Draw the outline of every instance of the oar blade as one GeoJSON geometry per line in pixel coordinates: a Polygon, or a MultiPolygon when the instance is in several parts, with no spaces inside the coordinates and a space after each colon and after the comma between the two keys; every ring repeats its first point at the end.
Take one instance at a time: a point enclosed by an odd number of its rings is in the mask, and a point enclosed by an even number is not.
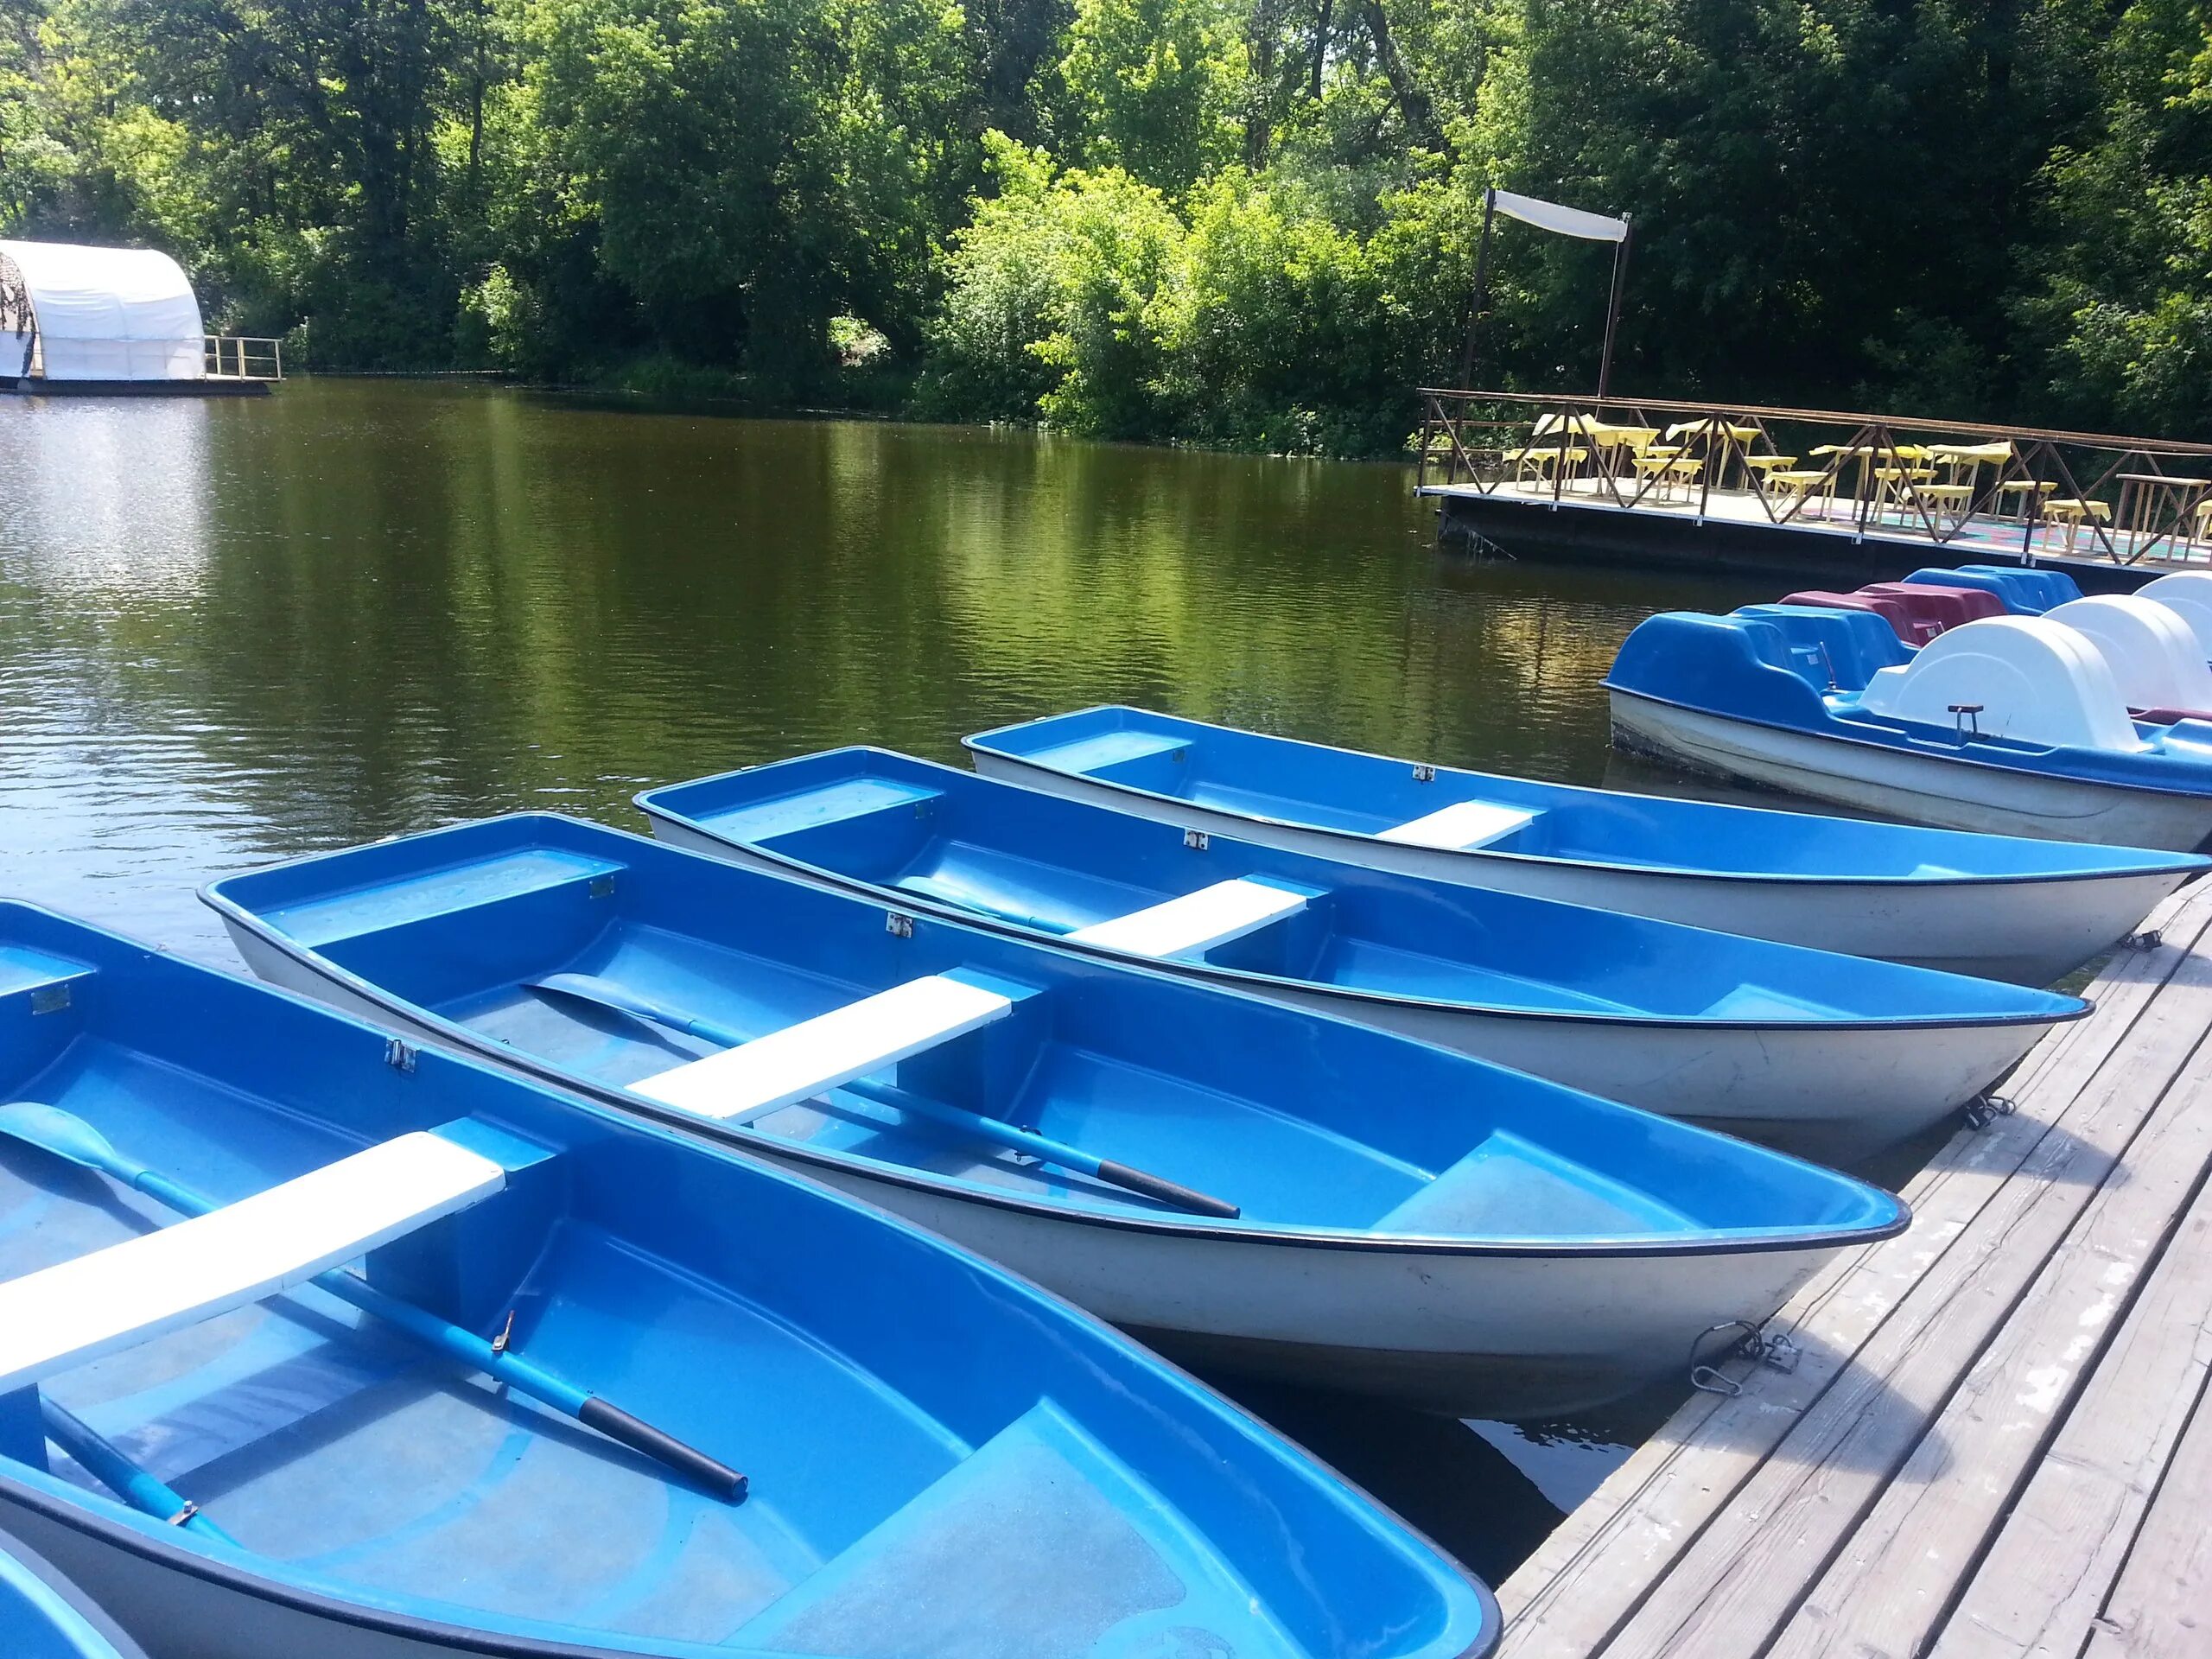
{"type": "Polygon", "coordinates": [[[35,1146],[62,1160],[129,1180],[136,1171],[100,1133],[81,1117],[47,1103],[21,1099],[0,1106],[0,1135],[35,1146]]]}

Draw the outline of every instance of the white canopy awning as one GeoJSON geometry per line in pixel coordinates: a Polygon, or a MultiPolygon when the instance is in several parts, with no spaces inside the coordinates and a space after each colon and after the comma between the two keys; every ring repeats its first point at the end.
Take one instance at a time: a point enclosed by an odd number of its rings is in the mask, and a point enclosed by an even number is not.
{"type": "MultiPolygon", "coordinates": [[[[37,343],[37,371],[44,379],[132,381],[200,379],[205,376],[205,336],[200,313],[189,281],[174,259],[158,251],[0,239],[0,257],[11,262],[27,289],[37,343]]],[[[0,375],[20,373],[31,335],[0,324],[0,375]]]]}
{"type": "Polygon", "coordinates": [[[1627,219],[1609,217],[1501,189],[1493,189],[1489,195],[1497,210],[1518,219],[1563,235],[1586,239],[1618,243],[1627,238],[1627,219]]]}

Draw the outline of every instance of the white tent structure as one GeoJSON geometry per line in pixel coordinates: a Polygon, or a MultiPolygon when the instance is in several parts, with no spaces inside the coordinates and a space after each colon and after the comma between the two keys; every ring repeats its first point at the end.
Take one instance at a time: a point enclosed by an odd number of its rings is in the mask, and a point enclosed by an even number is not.
{"type": "Polygon", "coordinates": [[[158,251],[0,239],[0,379],[123,383],[201,381],[207,375],[207,339],[193,287],[175,260],[158,251]]]}

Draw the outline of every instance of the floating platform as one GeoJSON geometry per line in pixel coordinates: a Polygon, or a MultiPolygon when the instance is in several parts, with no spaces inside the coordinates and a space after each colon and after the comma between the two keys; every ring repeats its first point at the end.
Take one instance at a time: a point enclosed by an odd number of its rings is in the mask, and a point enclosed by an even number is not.
{"type": "Polygon", "coordinates": [[[262,397],[270,396],[277,382],[269,379],[212,376],[197,379],[133,381],[116,380],[49,380],[39,378],[0,379],[0,391],[20,396],[61,397],[262,397]]]}
{"type": "Polygon", "coordinates": [[[1838,1259],[1770,1322],[1796,1344],[1794,1370],[1738,1358],[1720,1368],[1739,1393],[1698,1392],[1515,1573],[1499,1593],[1509,1622],[1499,1659],[2001,1659],[2054,1654],[2096,1659],[2199,1659],[2212,1649],[2212,883],[2199,881],[2169,900],[2150,920],[2161,942],[2123,947],[2090,989],[2096,1013],[2039,1044],[2013,1076],[2013,1113],[1959,1133],[1906,1189],[1916,1218],[1906,1234],[1838,1259]]]}
{"type": "Polygon", "coordinates": [[[1913,524],[1877,522],[1862,528],[1840,512],[1834,521],[1802,518],[1777,524],[1758,497],[1747,491],[1712,491],[1703,503],[1650,500],[1624,506],[1571,488],[1555,494],[1551,484],[1431,484],[1420,486],[1417,493],[1437,501],[1442,538],[1491,542],[1514,556],[1562,557],[1632,567],[1774,575],[1802,585],[1804,577],[1835,577],[1852,583],[1892,579],[1926,563],[2018,563],[2066,571],[2087,594],[2131,593],[2155,576],[2183,568],[2212,568],[2158,557],[2130,565],[2068,552],[2063,528],[2039,525],[2031,539],[2021,524],[1976,521],[1940,542],[1913,524]]]}

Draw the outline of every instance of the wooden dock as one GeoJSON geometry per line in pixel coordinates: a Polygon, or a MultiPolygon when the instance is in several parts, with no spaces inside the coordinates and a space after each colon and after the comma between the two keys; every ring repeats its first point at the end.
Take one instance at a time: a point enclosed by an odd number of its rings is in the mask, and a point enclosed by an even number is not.
{"type": "Polygon", "coordinates": [[[1501,1589],[1508,1624],[1500,1659],[1901,1659],[1924,1654],[1944,1659],[2209,1659],[2212,1644],[2212,880],[2178,893],[2151,921],[2161,941],[2124,948],[2091,988],[2094,1014],[2055,1031],[2006,1085],[2016,1112],[1955,1136],[1906,1190],[1916,1217],[1904,1236],[1840,1259],[1777,1317],[1802,1351],[1794,1371],[1732,1361],[1740,1395],[1695,1394],[1501,1589]]]}

